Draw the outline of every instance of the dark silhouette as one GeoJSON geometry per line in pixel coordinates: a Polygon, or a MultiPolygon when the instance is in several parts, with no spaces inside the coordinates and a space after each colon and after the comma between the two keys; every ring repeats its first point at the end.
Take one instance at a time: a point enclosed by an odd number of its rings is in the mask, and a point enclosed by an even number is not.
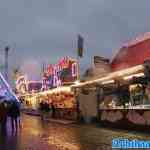
{"type": "Polygon", "coordinates": [[[41,102],[40,105],[41,119],[43,120],[47,118],[45,117],[48,117],[50,109],[49,104],[50,103],[45,102],[41,102]]]}
{"type": "MultiPolygon", "coordinates": [[[[12,102],[12,103],[9,110],[9,116],[11,117],[11,121],[12,129],[13,131],[16,127],[16,131],[18,128],[18,119],[20,116],[20,109],[18,104],[16,103],[18,102],[12,102]]],[[[20,125],[20,120],[19,123],[20,125]]]]}
{"type": "Polygon", "coordinates": [[[55,107],[53,103],[51,103],[52,116],[52,118],[55,118],[56,111],[55,107]]]}
{"type": "Polygon", "coordinates": [[[50,110],[49,103],[45,102],[44,104],[44,108],[45,112],[49,112],[50,110]]]}
{"type": "Polygon", "coordinates": [[[39,110],[40,108],[41,120],[44,120],[44,105],[43,100],[40,104],[40,107],[39,110]]]}
{"type": "Polygon", "coordinates": [[[6,132],[6,128],[7,116],[7,110],[8,112],[7,107],[7,103],[5,101],[1,103],[0,106],[0,118],[1,128],[1,132],[4,133],[6,132]]]}

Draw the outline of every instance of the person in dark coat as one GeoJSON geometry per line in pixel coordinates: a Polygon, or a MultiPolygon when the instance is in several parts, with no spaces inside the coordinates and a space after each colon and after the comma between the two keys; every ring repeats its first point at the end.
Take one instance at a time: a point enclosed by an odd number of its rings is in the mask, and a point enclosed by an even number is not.
{"type": "Polygon", "coordinates": [[[40,109],[41,120],[44,120],[44,103],[45,102],[41,101],[39,106],[40,106],[39,110],[40,109]]]}
{"type": "Polygon", "coordinates": [[[11,121],[12,129],[13,131],[16,127],[16,131],[18,128],[18,118],[20,115],[20,110],[19,106],[16,102],[12,102],[11,107],[10,105],[9,116],[11,117],[11,121]]]}
{"type": "Polygon", "coordinates": [[[7,115],[7,107],[5,102],[2,102],[0,105],[0,117],[1,127],[2,133],[5,133],[6,131],[7,115]]]}
{"type": "Polygon", "coordinates": [[[51,103],[52,116],[52,118],[55,118],[56,111],[55,107],[53,103],[51,103]]]}

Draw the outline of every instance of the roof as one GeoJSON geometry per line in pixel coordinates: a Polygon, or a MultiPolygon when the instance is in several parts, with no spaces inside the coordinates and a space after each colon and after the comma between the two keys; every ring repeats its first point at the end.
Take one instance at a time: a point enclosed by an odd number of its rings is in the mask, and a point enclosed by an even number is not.
{"type": "Polygon", "coordinates": [[[143,34],[138,36],[134,39],[123,45],[123,47],[128,47],[133,46],[137,44],[146,40],[150,39],[150,32],[147,32],[143,34]]]}
{"type": "Polygon", "coordinates": [[[142,36],[137,37],[136,39],[128,43],[128,45],[124,46],[120,49],[118,53],[114,58],[111,63],[112,70],[114,71],[131,67],[138,65],[143,64],[145,60],[150,60],[150,32],[148,33],[146,33],[142,36]]]}

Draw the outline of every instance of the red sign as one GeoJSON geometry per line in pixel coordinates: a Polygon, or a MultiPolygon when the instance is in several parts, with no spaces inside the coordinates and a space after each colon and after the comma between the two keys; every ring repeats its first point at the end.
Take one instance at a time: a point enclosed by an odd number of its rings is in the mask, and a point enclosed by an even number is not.
{"type": "Polygon", "coordinates": [[[70,59],[69,57],[65,57],[61,59],[56,65],[51,65],[53,64],[48,65],[47,69],[44,75],[43,82],[44,86],[47,87],[47,86],[53,88],[51,87],[56,87],[62,85],[65,81],[65,83],[68,82],[74,82],[77,78],[77,64],[76,60],[70,59]]]}

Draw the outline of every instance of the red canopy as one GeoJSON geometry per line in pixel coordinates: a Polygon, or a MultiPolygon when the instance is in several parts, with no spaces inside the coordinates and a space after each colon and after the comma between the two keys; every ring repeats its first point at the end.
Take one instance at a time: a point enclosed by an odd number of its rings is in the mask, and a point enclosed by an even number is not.
{"type": "Polygon", "coordinates": [[[112,61],[111,66],[112,66],[112,70],[114,71],[124,69],[130,67],[132,67],[136,65],[143,64],[145,60],[146,60],[150,59],[150,33],[147,33],[145,37],[145,34],[142,38],[140,35],[140,39],[138,38],[137,38],[134,40],[130,42],[119,50],[118,54],[116,55],[112,61]]]}

